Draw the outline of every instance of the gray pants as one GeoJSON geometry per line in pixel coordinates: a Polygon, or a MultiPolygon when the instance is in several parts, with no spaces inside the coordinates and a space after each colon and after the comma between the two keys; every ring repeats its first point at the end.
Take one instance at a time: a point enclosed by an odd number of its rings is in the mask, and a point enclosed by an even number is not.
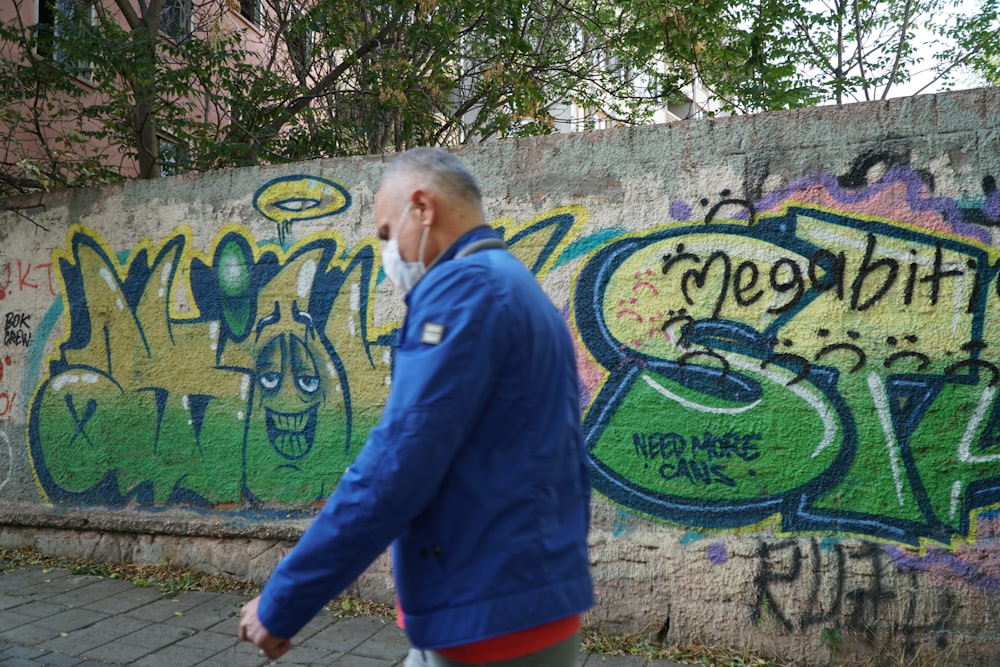
{"type": "MultiPolygon", "coordinates": [[[[487,663],[491,667],[575,667],[578,661],[580,645],[580,637],[578,632],[570,637],[556,644],[537,652],[513,659],[487,663]]],[[[460,662],[448,659],[433,651],[427,650],[411,649],[406,660],[404,667],[464,667],[472,663],[460,662]]]]}

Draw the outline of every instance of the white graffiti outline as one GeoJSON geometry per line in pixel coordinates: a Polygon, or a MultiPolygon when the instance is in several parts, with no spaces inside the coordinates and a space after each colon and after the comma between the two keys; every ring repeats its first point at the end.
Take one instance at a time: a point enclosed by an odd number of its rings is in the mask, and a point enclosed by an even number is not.
{"type": "Polygon", "coordinates": [[[771,368],[765,369],[756,364],[735,357],[725,356],[731,366],[752,373],[757,373],[782,386],[790,391],[812,407],[823,422],[824,432],[822,438],[809,458],[814,458],[834,441],[838,428],[837,422],[829,406],[817,392],[810,391],[807,387],[797,384],[789,385],[788,381],[792,374],[783,374],[771,368]]]}
{"type": "Polygon", "coordinates": [[[1000,460],[1000,454],[993,454],[981,456],[974,456],[971,452],[971,445],[980,425],[992,403],[997,389],[993,386],[986,386],[983,391],[978,404],[969,421],[967,427],[959,444],[958,453],[959,460],[966,463],[985,463],[1000,460]]]}
{"type": "Polygon", "coordinates": [[[954,520],[958,511],[961,491],[963,485],[961,480],[955,480],[952,487],[950,503],[950,512],[949,516],[950,520],[954,520]]]}
{"type": "Polygon", "coordinates": [[[694,402],[675,394],[663,386],[647,375],[643,373],[642,378],[649,386],[662,395],[686,408],[689,408],[700,412],[722,414],[737,414],[756,407],[763,399],[759,399],[748,405],[740,407],[732,408],[713,407],[694,402]]]}
{"type": "Polygon", "coordinates": [[[902,507],[905,503],[900,467],[897,451],[898,443],[893,425],[885,386],[880,377],[874,373],[868,375],[867,381],[869,388],[884,435],[899,505],[902,507]]]}

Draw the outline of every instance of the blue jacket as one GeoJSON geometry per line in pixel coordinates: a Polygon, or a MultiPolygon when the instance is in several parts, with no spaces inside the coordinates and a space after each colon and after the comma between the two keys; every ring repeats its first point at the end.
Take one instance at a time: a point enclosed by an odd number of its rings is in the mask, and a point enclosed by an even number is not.
{"type": "Polygon", "coordinates": [[[446,250],[407,296],[408,313],[399,334],[390,395],[381,420],[327,502],[291,553],[278,565],[264,589],[258,612],[262,623],[274,635],[292,638],[330,599],[344,590],[392,541],[396,587],[411,643],[419,649],[449,648],[525,629],[585,611],[593,604],[587,545],[590,489],[589,472],[581,430],[575,355],[565,321],[523,264],[504,249],[483,250],[457,259],[455,254],[469,243],[496,235],[485,225],[467,233],[446,250]]]}

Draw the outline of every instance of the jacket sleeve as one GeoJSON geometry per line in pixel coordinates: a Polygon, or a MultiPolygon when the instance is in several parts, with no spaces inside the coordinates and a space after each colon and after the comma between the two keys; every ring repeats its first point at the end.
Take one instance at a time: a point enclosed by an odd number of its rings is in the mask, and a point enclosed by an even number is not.
{"type": "Polygon", "coordinates": [[[445,263],[424,277],[411,294],[410,309],[394,362],[392,389],[380,423],[370,432],[366,444],[293,550],[279,563],[264,589],[258,611],[261,622],[273,635],[291,638],[331,599],[341,592],[384,550],[433,499],[449,465],[465,442],[491,391],[504,356],[490,341],[506,341],[498,333],[498,310],[484,267],[458,261],[445,263]]]}

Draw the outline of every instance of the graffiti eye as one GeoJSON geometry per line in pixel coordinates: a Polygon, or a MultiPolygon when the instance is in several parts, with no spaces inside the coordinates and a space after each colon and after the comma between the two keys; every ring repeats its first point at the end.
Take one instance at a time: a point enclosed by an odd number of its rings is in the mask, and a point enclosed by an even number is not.
{"type": "Polygon", "coordinates": [[[272,207],[281,211],[294,213],[307,211],[319,205],[320,201],[313,198],[300,197],[302,198],[292,198],[276,201],[271,204],[272,207]]]}
{"type": "Polygon", "coordinates": [[[303,376],[296,379],[299,388],[305,393],[311,394],[315,392],[319,389],[319,378],[316,376],[303,376]]]}
{"type": "Polygon", "coordinates": [[[273,390],[277,388],[280,383],[281,374],[273,371],[262,374],[259,379],[261,386],[266,390],[273,390]]]}
{"type": "Polygon", "coordinates": [[[305,394],[310,395],[319,390],[320,382],[317,366],[310,351],[304,342],[296,336],[292,336],[289,342],[290,362],[291,370],[298,389],[305,394]]]}

